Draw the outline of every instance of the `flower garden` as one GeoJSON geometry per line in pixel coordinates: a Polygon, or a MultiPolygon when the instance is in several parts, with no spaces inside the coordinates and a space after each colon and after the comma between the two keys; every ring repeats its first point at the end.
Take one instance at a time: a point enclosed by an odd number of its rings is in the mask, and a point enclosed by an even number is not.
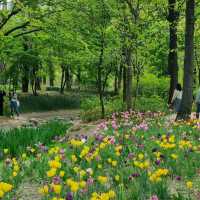
{"type": "Polygon", "coordinates": [[[19,155],[13,156],[7,148],[2,149],[3,155],[0,164],[0,199],[7,200],[17,200],[16,192],[19,186],[25,180],[30,179],[40,185],[38,192],[42,200],[138,200],[179,200],[200,199],[200,193],[200,123],[194,120],[189,122],[167,123],[162,113],[127,113],[113,114],[112,118],[99,124],[94,136],[88,137],[87,133],[70,137],[63,136],[57,137],[53,144],[47,146],[41,143],[27,148],[26,151],[20,153],[19,155]]]}

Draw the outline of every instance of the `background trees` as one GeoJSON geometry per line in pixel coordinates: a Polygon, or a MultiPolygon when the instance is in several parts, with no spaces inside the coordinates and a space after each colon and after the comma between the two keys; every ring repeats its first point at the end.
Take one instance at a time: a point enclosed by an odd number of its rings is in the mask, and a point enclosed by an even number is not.
{"type": "MultiPolygon", "coordinates": [[[[52,89],[59,88],[60,93],[64,94],[66,90],[77,89],[81,91],[86,89],[98,93],[101,108],[102,118],[105,114],[105,103],[108,99],[105,93],[113,91],[119,98],[124,100],[124,109],[134,109],[141,96],[150,97],[155,94],[170,102],[176,83],[183,80],[184,41],[185,23],[184,25],[186,7],[184,1],[174,0],[144,1],[122,0],[114,0],[102,1],[98,0],[64,1],[65,0],[23,1],[14,0],[12,1],[0,1],[0,49],[1,83],[6,87],[15,90],[20,90],[26,93],[32,90],[33,94],[37,95],[40,88],[43,90],[50,87],[52,89]],[[145,89],[145,83],[148,83],[149,91],[145,89]],[[162,86],[162,89],[155,89],[162,86]]],[[[200,67],[199,52],[199,29],[195,30],[195,57],[191,59],[191,55],[185,59],[190,66],[194,60],[194,70],[190,68],[190,77],[185,73],[185,78],[184,89],[188,88],[189,96],[191,96],[191,81],[193,82],[191,73],[195,75],[195,85],[197,86],[199,82],[200,67]]],[[[196,5],[197,11],[196,17],[199,21],[199,9],[196,5]]],[[[192,46],[186,41],[186,46],[192,46]]],[[[191,98],[189,105],[191,108],[191,98]]],[[[188,21],[193,20],[191,17],[188,21]]]]}

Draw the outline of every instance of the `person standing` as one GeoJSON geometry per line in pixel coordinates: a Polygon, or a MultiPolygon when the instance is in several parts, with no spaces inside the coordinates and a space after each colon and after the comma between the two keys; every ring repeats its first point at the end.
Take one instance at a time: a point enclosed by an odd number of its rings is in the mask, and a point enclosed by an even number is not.
{"type": "Polygon", "coordinates": [[[6,95],[5,91],[1,90],[0,91],[0,116],[3,116],[3,112],[4,102],[4,96],[6,96],[6,95]]]}
{"type": "Polygon", "coordinates": [[[197,93],[195,102],[196,104],[196,108],[197,106],[196,111],[196,118],[199,119],[200,109],[200,88],[197,93]]]}
{"type": "Polygon", "coordinates": [[[182,89],[181,84],[178,83],[175,90],[174,91],[174,92],[171,103],[173,108],[175,111],[175,112],[179,112],[181,104],[183,92],[182,89]]]}
{"type": "Polygon", "coordinates": [[[13,118],[16,113],[17,117],[19,117],[19,108],[20,104],[18,98],[17,99],[17,94],[15,93],[11,99],[10,102],[11,115],[13,118]]]}

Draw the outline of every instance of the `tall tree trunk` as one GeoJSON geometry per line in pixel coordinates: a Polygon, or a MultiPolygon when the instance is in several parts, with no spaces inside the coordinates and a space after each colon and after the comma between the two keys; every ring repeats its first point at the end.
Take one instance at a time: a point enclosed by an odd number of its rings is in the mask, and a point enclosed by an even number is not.
{"type": "Polygon", "coordinates": [[[114,92],[116,96],[119,92],[118,85],[118,75],[119,73],[118,66],[115,71],[114,85],[114,92]]]}
{"type": "Polygon", "coordinates": [[[185,41],[185,51],[184,70],[184,76],[183,95],[183,99],[182,99],[180,111],[177,116],[177,120],[182,119],[186,120],[190,118],[192,108],[193,96],[193,81],[194,61],[194,33],[195,13],[195,0],[187,0],[186,3],[186,22],[185,41]]]}
{"type": "Polygon", "coordinates": [[[168,14],[169,27],[170,31],[169,46],[168,65],[168,69],[170,76],[170,82],[169,97],[168,102],[170,105],[173,95],[174,91],[178,82],[178,64],[177,45],[177,29],[179,14],[176,10],[176,0],[168,0],[169,16],[168,14]]]}
{"type": "Polygon", "coordinates": [[[118,90],[120,91],[121,90],[122,80],[123,69],[123,65],[121,64],[120,64],[118,76],[118,90]]]}
{"type": "Polygon", "coordinates": [[[127,90],[127,70],[126,66],[123,66],[123,102],[125,103],[126,102],[127,90]]]}
{"type": "Polygon", "coordinates": [[[48,63],[49,67],[48,65],[49,69],[49,79],[50,87],[53,87],[54,85],[55,76],[55,72],[53,64],[51,60],[50,59],[48,63]]]}
{"type": "Polygon", "coordinates": [[[99,58],[99,62],[97,66],[97,79],[98,89],[99,97],[101,108],[101,117],[104,118],[105,118],[105,114],[104,99],[103,95],[104,91],[103,90],[102,75],[102,66],[103,62],[104,48],[104,36],[102,32],[102,34],[101,49],[99,58]]]}
{"type": "Polygon", "coordinates": [[[133,105],[133,109],[135,109],[136,105],[136,103],[139,91],[140,75],[140,73],[137,73],[136,78],[136,85],[134,99],[133,105]]]}
{"type": "Polygon", "coordinates": [[[27,93],[29,88],[29,81],[28,76],[23,76],[22,79],[22,92],[27,93]]]}
{"type": "Polygon", "coordinates": [[[66,70],[64,65],[61,66],[62,70],[61,81],[60,89],[60,93],[63,94],[64,93],[64,89],[66,84],[66,75],[65,77],[66,73],[66,70]]]}
{"type": "Polygon", "coordinates": [[[72,86],[72,79],[70,67],[71,66],[67,66],[65,70],[65,73],[66,87],[69,91],[70,90],[72,86]]]}
{"type": "Polygon", "coordinates": [[[41,84],[42,80],[41,77],[36,77],[35,83],[36,85],[37,90],[41,90],[41,84]]]}
{"type": "Polygon", "coordinates": [[[77,78],[78,84],[78,88],[80,91],[81,87],[81,68],[82,67],[78,66],[77,78]]]}
{"type": "MultiPolygon", "coordinates": [[[[30,67],[25,64],[23,64],[22,67],[22,92],[27,93],[29,89],[29,85],[30,73],[30,67]]],[[[28,44],[26,40],[25,39],[23,43],[24,51],[27,52],[29,48],[28,44]]]]}
{"type": "Polygon", "coordinates": [[[133,69],[131,59],[131,49],[128,49],[127,52],[127,57],[126,59],[128,68],[127,66],[127,87],[126,98],[127,110],[131,110],[132,108],[132,87],[133,81],[132,83],[133,75],[133,69]]]}

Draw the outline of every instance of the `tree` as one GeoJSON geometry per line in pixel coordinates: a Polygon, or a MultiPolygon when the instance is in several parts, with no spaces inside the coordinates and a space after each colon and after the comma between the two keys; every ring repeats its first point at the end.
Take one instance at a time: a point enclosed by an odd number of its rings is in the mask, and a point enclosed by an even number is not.
{"type": "Polygon", "coordinates": [[[195,14],[195,0],[187,0],[186,3],[186,19],[185,38],[185,50],[184,69],[184,77],[183,92],[183,96],[181,104],[180,111],[177,116],[177,120],[182,119],[186,120],[190,118],[190,116],[192,108],[193,96],[193,81],[194,61],[194,34],[195,14]]]}
{"type": "Polygon", "coordinates": [[[179,16],[179,12],[176,9],[177,0],[168,0],[168,19],[170,32],[169,41],[169,46],[168,65],[168,69],[170,76],[170,82],[169,97],[168,102],[170,105],[174,91],[178,82],[178,58],[177,39],[177,28],[179,16]]]}

